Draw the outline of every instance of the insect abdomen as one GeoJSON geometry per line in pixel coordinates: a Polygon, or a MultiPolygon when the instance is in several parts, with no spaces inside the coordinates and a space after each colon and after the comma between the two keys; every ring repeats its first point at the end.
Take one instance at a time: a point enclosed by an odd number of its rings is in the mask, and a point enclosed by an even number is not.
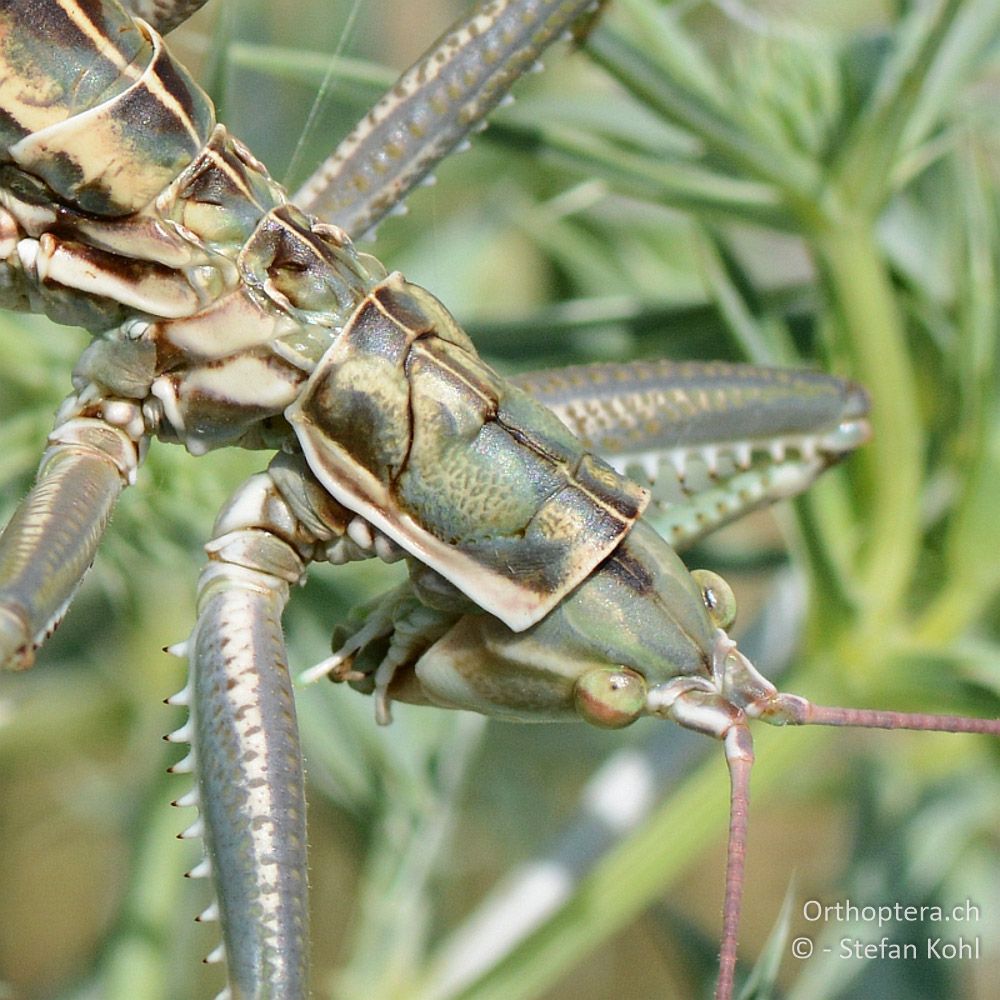
{"type": "Polygon", "coordinates": [[[12,0],[0,14],[0,124],[1,158],[44,182],[61,203],[103,217],[125,216],[144,206],[189,164],[208,139],[215,122],[212,104],[179,64],[172,60],[157,35],[129,17],[119,6],[84,0],[67,0],[41,5],[29,0],[12,0]]]}

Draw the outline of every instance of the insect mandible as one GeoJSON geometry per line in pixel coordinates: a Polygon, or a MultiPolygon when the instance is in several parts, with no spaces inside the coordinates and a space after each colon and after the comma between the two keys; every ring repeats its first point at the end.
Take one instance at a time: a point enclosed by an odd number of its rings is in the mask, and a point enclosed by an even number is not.
{"type": "MultiPolygon", "coordinates": [[[[79,131],[48,146],[41,124],[11,149],[6,204],[13,294],[40,295],[49,311],[105,331],[77,367],[77,398],[62,411],[43,490],[31,495],[4,540],[11,559],[6,634],[20,659],[58,616],[94,552],[87,539],[113,503],[148,432],[180,439],[195,453],[227,443],[284,448],[270,472],[242,489],[217,526],[196,635],[207,691],[188,695],[195,721],[215,722],[210,699],[225,659],[214,650],[244,641],[270,648],[266,657],[249,648],[235,660],[253,679],[228,681],[243,699],[238,711],[278,723],[277,743],[226,752],[202,731],[199,755],[202,811],[228,808],[226,758],[291,760],[291,772],[250,769],[268,803],[236,784],[253,809],[239,821],[206,814],[231,976],[239,996],[272,989],[298,996],[304,988],[304,808],[292,737],[283,729],[289,696],[283,678],[257,666],[285,661],[276,624],[285,594],[310,560],[417,555],[410,577],[326,667],[363,688],[374,687],[382,719],[393,696],[517,717],[557,717],[577,711],[598,724],[619,725],[645,713],[666,715],[725,739],[737,774],[749,763],[744,715],[807,711],[799,701],[781,700],[715,630],[730,618],[725,585],[708,576],[693,583],[667,547],[637,521],[646,495],[589,455],[543,411],[478,363],[469,343],[434,299],[351,251],[340,233],[295,215],[240,146],[206,146],[211,116],[192,89],[173,116],[201,123],[180,140],[181,153],[157,147],[158,166],[127,207],[109,202],[101,184],[66,184],[64,166],[102,124],[76,116],[79,131]],[[248,830],[273,829],[248,871],[229,864],[226,837],[245,853],[248,830]],[[453,460],[472,492],[439,490],[438,478],[453,460]],[[483,492],[511,502],[483,532],[483,492]],[[171,241],[134,211],[153,198],[171,241]],[[48,186],[70,203],[47,217],[48,186]],[[242,249],[235,263],[217,248],[227,240],[242,249]],[[53,525],[31,541],[36,515],[53,525]],[[171,272],[188,278],[181,304],[171,272]],[[70,481],[52,501],[50,486],[65,475],[70,481]],[[274,681],[276,710],[259,688],[274,681]],[[273,204],[273,211],[253,213],[252,202],[273,204]],[[241,915],[256,908],[265,916],[249,923],[241,915]],[[188,156],[201,158],[197,168],[176,165],[188,156]],[[387,467],[393,496],[378,479],[387,467]],[[399,376],[387,354],[403,359],[399,376]]],[[[708,386],[732,394],[734,381],[755,402],[768,397],[780,417],[811,393],[822,401],[780,434],[766,424],[770,410],[754,407],[768,448],[749,449],[740,435],[718,449],[732,479],[745,475],[717,520],[769,497],[754,459],[769,463],[771,438],[796,439],[791,462],[776,462],[791,493],[864,436],[862,396],[829,380],[705,368],[692,372],[708,386]]],[[[570,419],[588,406],[604,421],[635,422],[620,391],[602,405],[599,385],[627,377],[664,384],[664,370],[620,368],[573,373],[565,403],[560,376],[523,382],[570,419]]],[[[728,995],[733,963],[738,869],[733,869],[719,996],[728,995]]],[[[52,4],[54,19],[69,12],[116,19],[111,5],[52,4]]],[[[832,716],[856,724],[902,725],[901,716],[832,716]]],[[[145,68],[140,42],[120,66],[145,68]]],[[[911,724],[955,728],[959,720],[923,718],[911,724]]],[[[745,434],[749,411],[738,411],[738,430],[745,434]]],[[[701,441],[682,450],[709,454],[701,441]]],[[[725,470],[716,489],[727,499],[725,470]]]]}

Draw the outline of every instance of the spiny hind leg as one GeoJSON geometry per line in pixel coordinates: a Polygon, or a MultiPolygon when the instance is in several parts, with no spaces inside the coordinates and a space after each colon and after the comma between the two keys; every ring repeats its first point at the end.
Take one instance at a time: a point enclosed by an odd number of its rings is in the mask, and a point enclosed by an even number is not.
{"type": "MultiPolygon", "coordinates": [[[[265,472],[252,477],[237,490],[221,512],[206,550],[209,558],[198,583],[198,621],[190,638],[170,650],[189,659],[189,680],[183,691],[169,701],[189,707],[190,720],[169,739],[192,744],[190,756],[174,770],[195,773],[197,788],[178,803],[199,806],[201,818],[185,833],[204,837],[207,861],[195,871],[212,874],[218,903],[207,912],[220,920],[224,945],[214,955],[226,957],[230,990],[234,996],[306,996],[308,978],[308,913],[304,777],[295,707],[281,620],[292,586],[301,581],[310,562],[397,556],[395,548],[330,497],[314,478],[300,455],[279,454],[265,472]]],[[[410,617],[396,608],[364,633],[362,647],[381,638],[375,633],[399,629],[397,648],[411,648],[410,617]]],[[[373,684],[380,693],[387,721],[388,688],[398,652],[392,652],[387,663],[376,668],[373,684]]]]}
{"type": "Polygon", "coordinates": [[[304,776],[295,708],[281,619],[292,586],[303,579],[308,564],[337,550],[352,515],[336,504],[315,484],[299,456],[278,455],[266,472],[253,476],[236,491],[221,512],[206,550],[209,558],[198,583],[198,621],[190,638],[170,650],[189,659],[189,678],[184,690],[169,701],[189,707],[190,719],[168,739],[191,743],[191,754],[173,770],[195,773],[196,788],[178,804],[198,806],[202,814],[185,835],[204,837],[206,862],[195,871],[212,875],[218,903],[207,912],[220,921],[223,943],[212,956],[226,959],[229,988],[233,996],[307,996],[309,940],[304,776]]]}
{"type": "Polygon", "coordinates": [[[868,395],[855,384],[824,374],[741,364],[652,360],[626,363],[603,363],[516,375],[510,381],[550,408],[586,446],[601,456],[618,471],[651,488],[654,500],[645,515],[675,548],[689,546],[712,531],[754,509],[802,492],[823,472],[869,438],[868,395]]]}
{"type": "Polygon", "coordinates": [[[401,204],[411,190],[429,177],[435,166],[483,125],[488,114],[506,99],[513,84],[536,64],[540,54],[598,6],[595,0],[498,0],[480,4],[456,23],[393,86],[296,193],[292,199],[300,208],[344,229],[353,240],[361,237],[401,204]]]}

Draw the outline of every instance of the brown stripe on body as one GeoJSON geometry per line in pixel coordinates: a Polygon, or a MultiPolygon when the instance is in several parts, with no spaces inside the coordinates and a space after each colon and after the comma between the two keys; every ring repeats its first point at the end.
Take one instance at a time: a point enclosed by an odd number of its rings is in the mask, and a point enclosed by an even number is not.
{"type": "Polygon", "coordinates": [[[638,596],[646,596],[655,590],[655,578],[648,568],[630,549],[629,545],[625,543],[617,547],[605,561],[602,565],[602,571],[609,573],[620,581],[638,596]]]}
{"type": "Polygon", "coordinates": [[[104,5],[97,0],[83,3],[72,0],[41,3],[36,0],[11,0],[0,7],[0,105],[8,116],[0,133],[5,160],[7,148],[22,137],[66,119],[119,93],[139,78],[151,51],[148,41],[120,8],[104,5]]]}
{"type": "Polygon", "coordinates": [[[411,345],[406,365],[408,373],[418,359],[423,364],[433,368],[453,385],[463,391],[479,413],[484,422],[495,420],[502,425],[498,418],[501,383],[499,376],[475,357],[471,357],[447,342],[435,337],[427,336],[411,345]]]}
{"type": "MultiPolygon", "coordinates": [[[[42,11],[60,7],[67,20],[90,44],[98,55],[116,66],[120,74],[125,74],[135,54],[124,58],[118,37],[123,28],[128,29],[126,19],[131,20],[126,13],[125,18],[117,16],[118,10],[99,0],[57,0],[43,6],[42,11]]],[[[37,2],[28,4],[32,12],[39,11],[37,2]]],[[[78,41],[74,40],[76,47],[83,48],[78,41]]]]}
{"type": "Polygon", "coordinates": [[[179,64],[175,64],[156,33],[132,21],[119,7],[99,5],[92,11],[76,0],[61,0],[60,8],[79,37],[79,47],[66,46],[54,60],[50,42],[31,35],[29,29],[18,24],[8,28],[8,44],[0,43],[0,72],[7,85],[0,84],[0,101],[28,132],[7,145],[7,154],[25,173],[45,181],[56,200],[102,217],[122,217],[143,208],[191,162],[211,134],[215,115],[210,101],[179,64]],[[99,24],[92,17],[105,12],[108,20],[99,24]]]}
{"type": "Polygon", "coordinates": [[[164,57],[156,59],[152,72],[143,82],[150,98],[143,104],[147,117],[142,120],[142,128],[158,129],[168,134],[176,130],[167,124],[173,122],[187,132],[193,144],[200,147],[208,138],[199,123],[203,120],[205,95],[197,85],[193,83],[186,70],[173,60],[164,48],[164,57]],[[158,106],[159,114],[154,113],[158,106]]]}
{"type": "Polygon", "coordinates": [[[631,523],[640,515],[648,500],[648,494],[644,491],[619,475],[604,462],[589,453],[585,453],[573,471],[572,478],[576,484],[593,502],[621,520],[631,523]]]}

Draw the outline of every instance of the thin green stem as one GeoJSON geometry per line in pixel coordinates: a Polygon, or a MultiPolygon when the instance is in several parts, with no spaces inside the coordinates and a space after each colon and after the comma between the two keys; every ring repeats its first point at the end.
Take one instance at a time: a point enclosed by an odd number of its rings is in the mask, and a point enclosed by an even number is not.
{"type": "Polygon", "coordinates": [[[907,349],[904,327],[885,262],[876,245],[872,223],[856,219],[815,231],[810,242],[824,281],[834,319],[837,347],[848,354],[854,376],[871,392],[873,441],[860,455],[865,481],[864,499],[869,537],[859,570],[866,615],[876,628],[894,617],[904,600],[918,554],[920,534],[919,505],[923,473],[924,437],[917,404],[914,373],[907,349]]]}
{"type": "Polygon", "coordinates": [[[933,133],[951,113],[957,95],[985,54],[995,44],[1000,24],[1000,7],[992,0],[943,0],[931,14],[915,5],[908,21],[901,26],[895,54],[887,60],[873,98],[844,143],[832,172],[842,190],[850,192],[853,203],[877,212],[892,189],[892,177],[902,158],[933,133]]]}
{"type": "Polygon", "coordinates": [[[494,125],[487,135],[489,140],[519,147],[587,177],[598,177],[610,182],[618,192],[721,219],[744,218],[748,221],[786,229],[791,221],[781,202],[779,192],[768,184],[718,172],[688,161],[641,153],[627,152],[594,134],[552,122],[531,126],[509,121],[494,125]]]}

